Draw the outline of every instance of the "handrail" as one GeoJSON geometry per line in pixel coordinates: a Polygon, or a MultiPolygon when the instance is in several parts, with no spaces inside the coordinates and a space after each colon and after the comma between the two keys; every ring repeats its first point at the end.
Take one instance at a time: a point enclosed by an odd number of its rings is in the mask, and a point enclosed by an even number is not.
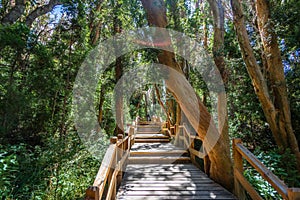
{"type": "Polygon", "coordinates": [[[240,199],[245,199],[245,189],[251,197],[251,198],[256,199],[262,199],[260,196],[246,179],[243,175],[243,158],[251,164],[261,175],[268,183],[272,185],[275,190],[285,199],[289,200],[293,200],[300,199],[300,188],[288,188],[283,181],[282,181],[275,175],[261,162],[246,148],[243,145],[241,139],[233,139],[233,145],[234,167],[234,175],[235,191],[235,195],[240,199]]]}
{"type": "Polygon", "coordinates": [[[192,135],[190,130],[188,128],[185,123],[183,125],[167,126],[168,130],[172,132],[173,130],[174,132],[175,133],[171,136],[175,138],[174,145],[176,146],[183,147],[183,148],[188,150],[190,154],[190,158],[193,164],[199,168],[201,169],[202,168],[196,160],[196,157],[203,159],[204,163],[204,172],[208,174],[209,172],[210,165],[210,161],[207,154],[206,155],[204,145],[202,149],[203,151],[195,149],[195,140],[199,140],[204,141],[197,135],[192,135]]]}
{"type": "Polygon", "coordinates": [[[128,157],[129,156],[129,152],[133,143],[132,143],[134,131],[134,127],[130,127],[128,134],[124,139],[122,134],[119,134],[118,137],[114,137],[110,138],[110,144],[102,161],[102,163],[92,186],[89,187],[86,191],[86,195],[85,200],[101,200],[106,194],[106,199],[114,199],[116,195],[116,190],[117,186],[121,183],[122,177],[123,172],[126,166],[128,157]]]}
{"type": "Polygon", "coordinates": [[[192,161],[194,160],[193,157],[195,156],[202,159],[206,156],[205,153],[195,149],[194,140],[200,140],[202,141],[199,136],[191,134],[190,129],[189,131],[185,124],[183,124],[174,129],[176,129],[175,141],[175,145],[180,146],[184,146],[182,147],[188,149],[191,155],[192,161]]]}

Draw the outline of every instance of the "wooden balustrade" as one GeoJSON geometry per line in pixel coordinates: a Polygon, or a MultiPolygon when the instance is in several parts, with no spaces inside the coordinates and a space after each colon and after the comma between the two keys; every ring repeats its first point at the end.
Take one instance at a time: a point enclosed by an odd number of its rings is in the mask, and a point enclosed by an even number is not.
{"type": "Polygon", "coordinates": [[[86,200],[99,200],[104,198],[108,200],[113,199],[116,197],[117,188],[120,184],[122,180],[123,173],[126,167],[129,154],[129,152],[134,142],[133,139],[134,131],[134,127],[130,127],[127,135],[124,139],[122,134],[118,135],[118,137],[114,137],[110,138],[110,144],[102,161],[102,163],[92,186],[89,187],[86,191],[86,200]]]}
{"type": "MultiPolygon", "coordinates": [[[[195,140],[199,140],[203,141],[196,135],[192,135],[190,130],[188,130],[187,126],[184,124],[177,127],[176,125],[174,128],[174,130],[176,130],[173,137],[175,138],[174,145],[177,146],[181,147],[188,150],[189,151],[191,160],[193,164],[200,168],[199,164],[196,161],[196,157],[201,158],[199,159],[204,159],[204,166],[207,159],[207,155],[205,153],[195,149],[195,140]]],[[[172,127],[170,127],[170,130],[172,130],[172,127]]]]}
{"type": "Polygon", "coordinates": [[[272,185],[272,186],[284,199],[289,200],[300,200],[300,188],[288,188],[283,181],[282,181],[275,175],[262,163],[246,148],[242,144],[241,139],[233,139],[233,146],[234,168],[234,175],[235,195],[240,199],[246,199],[245,192],[246,192],[250,195],[252,199],[263,199],[252,186],[243,175],[244,170],[243,167],[243,158],[253,166],[268,183],[272,185]]]}

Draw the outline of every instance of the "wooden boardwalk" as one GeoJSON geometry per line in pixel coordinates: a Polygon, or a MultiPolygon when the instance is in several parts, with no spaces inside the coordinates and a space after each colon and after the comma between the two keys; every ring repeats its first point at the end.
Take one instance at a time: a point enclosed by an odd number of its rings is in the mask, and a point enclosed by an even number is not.
{"type": "MultiPolygon", "coordinates": [[[[123,200],[172,199],[237,199],[236,197],[211,179],[197,167],[197,159],[205,159],[205,154],[197,148],[195,141],[202,140],[196,135],[191,133],[184,124],[177,127],[172,127],[167,123],[162,123],[136,122],[128,128],[129,130],[125,137],[121,134],[116,137],[111,137],[110,142],[95,179],[93,185],[87,188],[86,193],[85,200],[99,200],[103,199],[110,200],[119,199],[123,200]]],[[[287,186],[254,156],[242,143],[241,139],[233,139],[234,179],[234,194],[240,199],[248,199],[247,195],[256,200],[263,199],[243,175],[244,170],[243,163],[243,159],[256,169],[267,182],[280,194],[283,199],[292,200],[300,200],[300,188],[290,188],[287,186]]]]}
{"type": "Polygon", "coordinates": [[[145,199],[198,199],[236,199],[232,194],[208,178],[206,174],[201,171],[192,164],[187,150],[182,148],[177,147],[170,143],[169,136],[161,134],[160,126],[150,125],[146,125],[137,127],[137,131],[135,135],[135,142],[131,149],[127,167],[122,181],[117,194],[117,199],[124,200],[145,199]]]}

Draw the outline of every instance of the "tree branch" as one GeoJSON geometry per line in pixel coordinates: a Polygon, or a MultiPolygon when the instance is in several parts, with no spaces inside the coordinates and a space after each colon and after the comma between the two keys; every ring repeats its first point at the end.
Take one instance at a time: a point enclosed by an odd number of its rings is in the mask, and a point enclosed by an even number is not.
{"type": "Polygon", "coordinates": [[[21,17],[25,10],[25,4],[26,0],[16,0],[15,5],[2,19],[1,22],[3,24],[12,24],[14,23],[21,17]]]}
{"type": "Polygon", "coordinates": [[[25,23],[29,28],[35,20],[37,18],[53,10],[54,7],[58,5],[63,5],[62,0],[50,0],[48,4],[37,8],[33,11],[26,17],[25,23]]]}

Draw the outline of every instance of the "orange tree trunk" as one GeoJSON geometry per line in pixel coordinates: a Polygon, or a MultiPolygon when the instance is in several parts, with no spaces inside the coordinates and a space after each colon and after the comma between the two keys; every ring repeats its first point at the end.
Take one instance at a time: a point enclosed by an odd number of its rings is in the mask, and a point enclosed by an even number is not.
{"type": "Polygon", "coordinates": [[[274,27],[270,17],[270,12],[267,0],[257,0],[256,3],[256,7],[258,26],[262,41],[267,64],[266,70],[268,71],[271,88],[274,98],[274,106],[276,110],[278,110],[275,121],[279,133],[281,137],[281,140],[279,144],[281,146],[285,149],[290,147],[292,151],[296,156],[298,161],[299,170],[300,172],[300,156],[298,144],[292,127],[290,109],[289,104],[286,84],[281,56],[277,41],[277,37],[274,31],[274,27]]]}
{"type": "Polygon", "coordinates": [[[264,48],[264,52],[267,56],[267,64],[269,67],[270,79],[275,99],[275,103],[271,98],[270,93],[271,93],[267,85],[267,81],[264,77],[261,71],[261,67],[258,65],[251,46],[244,22],[244,17],[239,0],[231,0],[234,18],[234,23],[238,39],[242,52],[243,59],[246,64],[247,70],[251,78],[257,96],[262,106],[263,111],[271,130],[276,143],[280,149],[291,148],[297,160],[298,170],[300,172],[300,157],[298,145],[291,125],[290,116],[290,111],[287,97],[285,81],[283,71],[283,69],[280,58],[280,54],[275,34],[269,31],[271,25],[267,22],[270,20],[266,4],[266,2],[258,1],[256,6],[257,10],[259,29],[262,39],[264,48]]]}
{"type": "MultiPolygon", "coordinates": [[[[169,73],[168,79],[166,81],[166,85],[170,91],[174,94],[176,100],[179,104],[182,110],[193,127],[197,132],[200,138],[202,139],[206,149],[211,149],[208,153],[209,159],[211,160],[210,173],[211,178],[225,187],[230,190],[232,190],[233,182],[232,171],[232,167],[230,155],[230,151],[228,141],[223,140],[222,136],[220,137],[219,133],[213,121],[210,114],[200,100],[199,97],[189,93],[192,88],[186,79],[179,65],[176,61],[174,53],[162,50],[158,55],[158,59],[160,63],[170,67],[180,72],[180,75],[172,73],[169,73]],[[194,109],[196,104],[200,109],[194,109]],[[217,141],[216,145],[212,145],[215,141],[216,139],[217,141]],[[212,137],[204,137],[207,135],[212,137]],[[177,98],[179,97],[186,97],[184,98],[177,98]]],[[[163,0],[142,0],[142,3],[147,13],[148,23],[153,26],[164,28],[167,26],[166,9],[163,0]]],[[[164,35],[163,37],[168,44],[170,40],[169,35],[164,35]]]]}

